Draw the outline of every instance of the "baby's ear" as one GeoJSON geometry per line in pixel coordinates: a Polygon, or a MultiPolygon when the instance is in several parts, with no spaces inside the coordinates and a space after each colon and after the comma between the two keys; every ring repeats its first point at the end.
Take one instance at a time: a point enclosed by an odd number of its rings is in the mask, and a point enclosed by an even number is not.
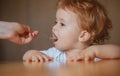
{"type": "Polygon", "coordinates": [[[79,41],[84,42],[88,41],[90,39],[91,35],[88,31],[84,30],[80,33],[79,37],[79,41]]]}

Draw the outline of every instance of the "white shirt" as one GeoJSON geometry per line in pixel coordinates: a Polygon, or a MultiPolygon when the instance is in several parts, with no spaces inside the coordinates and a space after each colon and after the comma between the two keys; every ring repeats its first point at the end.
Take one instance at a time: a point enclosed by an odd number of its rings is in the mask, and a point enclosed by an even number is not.
{"type": "Polygon", "coordinates": [[[54,47],[51,48],[50,48],[47,50],[39,51],[49,56],[50,57],[54,58],[53,62],[54,61],[56,61],[62,63],[66,62],[66,56],[64,51],[61,51],[54,47]]]}

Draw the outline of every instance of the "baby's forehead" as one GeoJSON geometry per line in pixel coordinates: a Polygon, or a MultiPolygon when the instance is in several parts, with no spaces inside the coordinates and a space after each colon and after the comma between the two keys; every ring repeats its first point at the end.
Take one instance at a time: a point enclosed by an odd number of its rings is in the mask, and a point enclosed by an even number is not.
{"type": "Polygon", "coordinates": [[[56,13],[56,19],[62,20],[62,21],[68,21],[68,20],[71,20],[73,22],[75,20],[76,21],[77,20],[77,15],[73,12],[71,10],[68,10],[68,9],[61,9],[61,8],[57,10],[57,13],[56,13]],[[73,20],[73,21],[72,20],[73,20]]]}
{"type": "Polygon", "coordinates": [[[72,11],[68,9],[65,9],[59,8],[56,13],[56,17],[69,17],[67,18],[71,17],[69,18],[73,17],[76,17],[77,19],[77,14],[72,11]]]}

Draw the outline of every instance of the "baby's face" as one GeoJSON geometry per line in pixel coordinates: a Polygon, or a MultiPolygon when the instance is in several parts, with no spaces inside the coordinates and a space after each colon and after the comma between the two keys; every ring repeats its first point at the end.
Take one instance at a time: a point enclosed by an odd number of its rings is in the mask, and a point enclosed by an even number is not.
{"type": "Polygon", "coordinates": [[[52,35],[54,39],[54,42],[53,42],[56,48],[60,49],[58,50],[64,50],[62,51],[74,49],[77,44],[79,41],[78,42],[79,35],[81,31],[79,25],[78,27],[77,16],[75,15],[76,14],[69,10],[59,9],[58,9],[56,15],[56,23],[53,27],[52,31],[52,35]]]}

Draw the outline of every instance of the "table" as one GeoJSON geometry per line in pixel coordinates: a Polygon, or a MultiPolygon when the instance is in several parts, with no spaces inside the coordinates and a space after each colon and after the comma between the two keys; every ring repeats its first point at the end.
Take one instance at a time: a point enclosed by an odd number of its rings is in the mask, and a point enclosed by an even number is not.
{"type": "Polygon", "coordinates": [[[57,62],[43,63],[39,63],[31,62],[31,63],[19,61],[17,62],[0,62],[0,76],[120,76],[120,60],[99,60],[101,61],[93,62],[92,61],[87,63],[86,63],[82,61],[78,62],[61,63],[57,62]]]}

